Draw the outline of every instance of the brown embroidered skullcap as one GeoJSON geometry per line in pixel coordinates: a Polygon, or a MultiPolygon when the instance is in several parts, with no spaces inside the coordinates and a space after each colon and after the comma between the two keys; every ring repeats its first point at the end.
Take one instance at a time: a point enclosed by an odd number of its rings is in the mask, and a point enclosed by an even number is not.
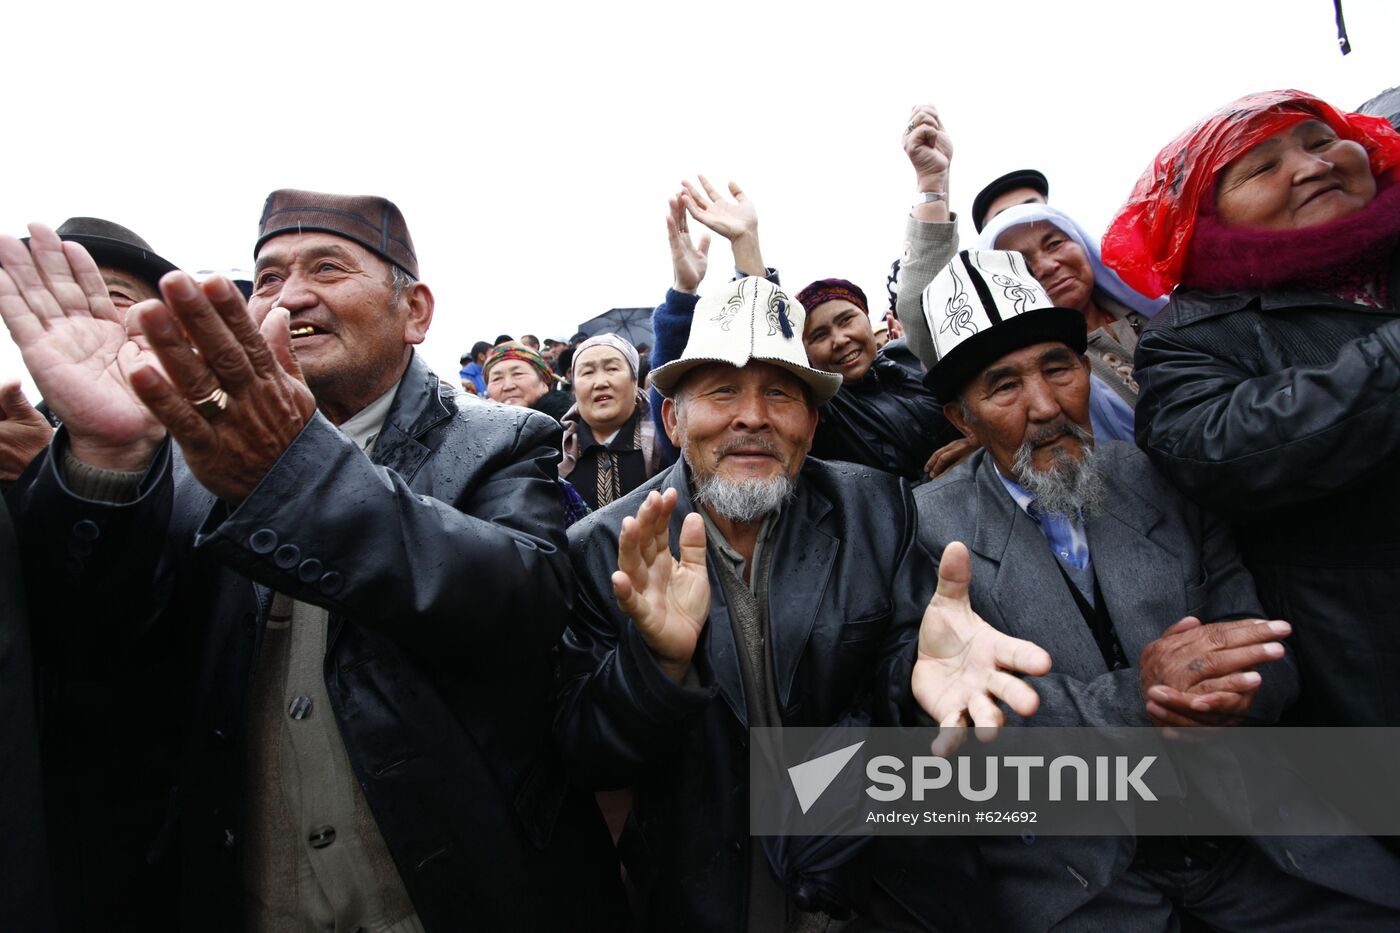
{"type": "Polygon", "coordinates": [[[395,204],[381,197],[342,195],[287,189],[280,189],[270,194],[265,202],[254,251],[254,258],[271,237],[287,233],[326,232],[351,240],[401,268],[415,279],[419,278],[416,255],[405,220],[395,204]]]}

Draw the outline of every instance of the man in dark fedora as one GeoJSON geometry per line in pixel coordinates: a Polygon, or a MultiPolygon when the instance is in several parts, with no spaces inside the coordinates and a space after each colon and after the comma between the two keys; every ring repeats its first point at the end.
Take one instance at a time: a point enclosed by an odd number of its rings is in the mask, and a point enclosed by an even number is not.
{"type": "Polygon", "coordinates": [[[45,593],[35,623],[76,656],[144,662],[144,714],[173,723],[179,736],[166,819],[150,829],[147,864],[179,864],[179,890],[125,912],[84,918],[88,927],[215,929],[405,931],[618,929],[618,876],[605,826],[590,797],[570,788],[551,758],[552,649],[564,626],[571,588],[553,479],[559,455],[558,424],[526,410],[463,406],[416,353],[435,312],[403,214],[384,198],[279,190],[268,197],[259,223],[253,296],[248,306],[228,279],[169,274],[161,282],[162,297],[132,310],[146,347],[129,341],[84,252],[63,250],[54,232],[35,225],[30,251],[54,253],[43,284],[22,244],[0,238],[0,308],[34,378],[65,424],[13,498],[27,571],[45,593]]]}

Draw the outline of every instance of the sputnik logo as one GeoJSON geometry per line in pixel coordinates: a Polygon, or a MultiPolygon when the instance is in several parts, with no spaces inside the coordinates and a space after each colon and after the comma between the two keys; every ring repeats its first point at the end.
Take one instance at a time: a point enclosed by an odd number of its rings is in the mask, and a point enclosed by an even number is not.
{"type": "Polygon", "coordinates": [[[788,768],[788,773],[803,814],[807,813],[865,743],[862,741],[788,768]]]}

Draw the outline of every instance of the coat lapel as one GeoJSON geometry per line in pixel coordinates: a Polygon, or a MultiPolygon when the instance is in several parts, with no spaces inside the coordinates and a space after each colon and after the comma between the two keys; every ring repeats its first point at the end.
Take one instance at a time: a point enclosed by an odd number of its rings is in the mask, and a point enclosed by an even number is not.
{"type": "Polygon", "coordinates": [[[409,481],[430,454],[430,450],[418,440],[421,435],[452,416],[453,411],[443,399],[440,390],[440,381],[414,352],[384,424],[374,444],[371,460],[394,471],[409,481]]]}
{"type": "Polygon", "coordinates": [[[1177,557],[1154,542],[1149,533],[1163,518],[1161,511],[1141,496],[1139,492],[1116,480],[1113,459],[1103,463],[1109,490],[1104,513],[1088,523],[1087,534],[1098,582],[1120,642],[1130,663],[1135,663],[1143,648],[1179,619],[1186,607],[1181,566],[1177,557]]]}
{"type": "MultiPolygon", "coordinates": [[[[977,478],[977,518],[972,551],[996,565],[989,593],[996,612],[988,614],[974,602],[973,609],[986,616],[996,616],[1007,633],[1035,642],[1051,654],[1055,671],[1079,677],[1093,677],[1105,670],[1101,654],[1038,524],[1015,503],[997,474],[990,457],[978,453],[977,478]]],[[[978,580],[979,566],[974,560],[972,597],[984,591],[978,580]]]]}
{"type": "Polygon", "coordinates": [[[839,541],[822,529],[821,522],[832,509],[830,501],[806,478],[799,475],[799,492],[785,510],[772,541],[773,553],[768,590],[769,636],[771,642],[779,697],[783,710],[787,709],[796,671],[822,606],[831,572],[837,556],[839,541]]]}
{"type": "MultiPolygon", "coordinates": [[[[739,722],[746,728],[748,724],[746,701],[737,653],[738,649],[723,588],[715,569],[712,558],[707,551],[707,568],[711,597],[710,613],[696,653],[703,657],[715,684],[739,722]]],[[[683,460],[678,460],[658,489],[675,488],[678,494],[677,505],[671,516],[669,534],[673,555],[678,557],[678,541],[684,518],[697,509],[691,498],[688,474],[683,460]]]]}

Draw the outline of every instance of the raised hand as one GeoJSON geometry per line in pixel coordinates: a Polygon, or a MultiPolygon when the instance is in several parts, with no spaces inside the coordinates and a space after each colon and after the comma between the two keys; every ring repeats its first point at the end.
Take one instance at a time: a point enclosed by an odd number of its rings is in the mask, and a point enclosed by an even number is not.
{"type": "Polygon", "coordinates": [[[679,684],[685,677],[710,609],[710,592],[705,553],[706,539],[703,521],[698,512],[686,516],[679,538],[679,559],[673,558],[669,546],[669,521],[677,500],[676,489],[667,489],[664,494],[653,491],[646,498],[635,517],[624,517],[619,538],[618,570],[612,574],[613,591],[621,608],[631,617],[639,633],[667,675],[679,684]]]}
{"type": "Polygon", "coordinates": [[[10,482],[18,478],[27,466],[47,445],[54,432],[46,418],[28,402],[17,379],[0,384],[0,481],[10,482]]]}
{"type": "Polygon", "coordinates": [[[703,174],[697,177],[703,192],[697,189],[688,181],[682,181],[683,192],[680,196],[684,207],[690,215],[716,233],[732,241],[747,236],[757,236],[758,220],[756,208],[735,182],[731,181],[728,186],[732,199],[727,198],[713,187],[703,174]]]}
{"type": "Polygon", "coordinates": [[[945,190],[953,149],[951,137],[944,128],[936,108],[932,105],[917,105],[911,111],[903,137],[903,148],[913,167],[920,184],[919,190],[945,190]],[[944,188],[924,187],[924,183],[936,180],[942,180],[944,188]]]}
{"type": "Polygon", "coordinates": [[[735,182],[731,181],[728,187],[733,199],[728,199],[713,187],[704,176],[698,176],[703,193],[686,181],[682,181],[683,191],[679,196],[688,214],[701,223],[730,241],[736,268],[747,275],[766,275],[767,271],[762,258],[758,234],[758,221],[756,208],[735,182]]]}
{"type": "Polygon", "coordinates": [[[91,465],[113,470],[136,471],[146,467],[166,430],[135,394],[126,376],[148,361],[147,353],[127,335],[125,316],[114,307],[97,266],[80,244],[62,241],[49,227],[33,223],[29,247],[9,236],[0,236],[0,313],[45,401],[68,428],[73,456],[91,465]]]}
{"type": "Polygon", "coordinates": [[[1051,669],[1051,658],[1045,650],[1034,643],[1006,635],[988,624],[972,609],[968,593],[971,577],[970,559],[965,545],[954,541],[945,548],[938,568],[938,585],[921,621],[916,659],[911,678],[912,694],[925,712],[942,726],[932,751],[937,755],[949,754],[962,739],[962,727],[971,722],[985,741],[993,737],[1006,719],[995,701],[999,699],[1024,718],[1034,714],[1040,698],[1033,688],[1013,674],[1044,675],[1051,669]]]}
{"type": "Polygon", "coordinates": [[[702,234],[697,247],[691,237],[688,224],[688,216],[679,194],[668,200],[667,229],[673,268],[673,288],[679,292],[695,294],[707,271],[708,253],[711,240],[709,234],[702,234]]]}
{"type": "Polygon", "coordinates": [[[1196,617],[1186,617],[1174,624],[1145,648],[1139,661],[1140,683],[1150,719],[1158,726],[1226,726],[1244,722],[1263,679],[1254,667],[1284,658],[1287,652],[1282,640],[1291,633],[1291,626],[1280,620],[1245,619],[1204,625],[1196,617]]]}
{"type": "Polygon", "coordinates": [[[189,468],[204,486],[230,504],[241,503],[293,441],[315,412],[315,402],[291,350],[287,309],[275,307],[264,319],[260,333],[237,289],[224,277],[216,277],[200,285],[184,273],[170,273],[160,281],[164,302],[152,299],[130,309],[165,372],[147,363],[131,373],[132,388],[179,444],[189,468]]]}

